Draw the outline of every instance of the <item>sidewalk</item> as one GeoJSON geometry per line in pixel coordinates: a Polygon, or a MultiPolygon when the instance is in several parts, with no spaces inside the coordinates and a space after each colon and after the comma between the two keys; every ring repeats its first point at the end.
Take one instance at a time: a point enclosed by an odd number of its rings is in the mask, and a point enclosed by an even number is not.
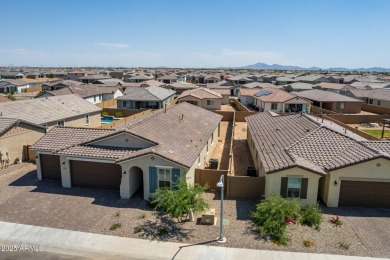
{"type": "Polygon", "coordinates": [[[370,258],[349,256],[314,254],[291,252],[271,251],[244,249],[220,247],[201,245],[192,245],[169,242],[161,242],[96,234],[35,226],[4,222],[0,222],[0,245],[29,245],[42,246],[44,252],[47,252],[99,259],[173,259],[177,260],[186,259],[224,259],[228,260],[239,259],[251,260],[252,259],[283,259],[288,260],[292,259],[313,260],[337,260],[368,259],[372,260],[380,258],[370,258]]]}

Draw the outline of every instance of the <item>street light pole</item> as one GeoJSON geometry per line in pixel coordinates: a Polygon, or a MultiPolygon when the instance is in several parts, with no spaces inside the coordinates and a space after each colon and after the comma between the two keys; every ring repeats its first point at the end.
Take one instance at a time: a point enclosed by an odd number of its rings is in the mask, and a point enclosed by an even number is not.
{"type": "Polygon", "coordinates": [[[226,238],[223,237],[223,218],[224,200],[224,175],[222,175],[218,183],[217,182],[217,187],[220,187],[221,189],[221,200],[220,217],[220,234],[218,238],[217,237],[217,242],[222,243],[226,243],[226,238]]]}

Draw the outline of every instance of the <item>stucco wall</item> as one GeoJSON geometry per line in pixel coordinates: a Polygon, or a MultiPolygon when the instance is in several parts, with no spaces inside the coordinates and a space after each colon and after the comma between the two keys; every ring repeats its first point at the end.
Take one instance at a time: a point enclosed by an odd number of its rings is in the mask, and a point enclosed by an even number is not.
{"type": "Polygon", "coordinates": [[[207,105],[207,99],[203,99],[202,101],[201,99],[201,107],[208,110],[219,110],[221,109],[222,99],[209,99],[213,101],[214,101],[214,105],[207,105]]]}
{"type": "Polygon", "coordinates": [[[122,133],[117,135],[92,143],[96,145],[109,146],[121,147],[136,148],[145,148],[150,147],[156,145],[148,141],[142,139],[136,136],[126,133],[122,133]]]}
{"type": "MultiPolygon", "coordinates": [[[[85,114],[76,117],[68,118],[64,119],[65,123],[65,126],[74,127],[85,127],[96,128],[101,126],[101,117],[100,112],[89,113],[89,125],[86,125],[85,116],[85,114]]],[[[50,128],[57,125],[57,121],[46,124],[48,125],[46,126],[50,128]]]]}
{"type": "Polygon", "coordinates": [[[269,195],[274,194],[280,194],[281,186],[281,177],[295,177],[308,178],[308,182],[307,199],[300,199],[302,205],[311,205],[316,203],[317,201],[318,190],[319,180],[321,176],[317,174],[308,171],[297,167],[292,168],[269,174],[266,174],[265,179],[265,197],[271,196],[269,195]]]}
{"type": "Polygon", "coordinates": [[[326,187],[322,188],[325,191],[320,195],[328,207],[338,207],[339,198],[340,190],[341,180],[368,181],[378,181],[382,182],[385,181],[390,182],[390,160],[380,158],[347,167],[333,171],[328,174],[325,181],[320,183],[326,187]],[[380,167],[376,166],[379,162],[380,167]],[[335,181],[337,181],[337,185],[335,185],[335,181]]]}
{"type": "Polygon", "coordinates": [[[16,127],[12,128],[0,137],[0,150],[9,152],[10,164],[14,163],[15,160],[18,156],[22,160],[26,159],[23,154],[23,146],[28,145],[32,145],[40,138],[45,134],[46,130],[32,126],[27,124],[21,123],[16,127]]]}

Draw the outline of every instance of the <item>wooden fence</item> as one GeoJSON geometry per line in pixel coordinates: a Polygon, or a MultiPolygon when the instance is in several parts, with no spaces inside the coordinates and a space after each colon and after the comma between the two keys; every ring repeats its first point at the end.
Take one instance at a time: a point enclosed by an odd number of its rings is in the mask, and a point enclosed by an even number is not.
{"type": "Polygon", "coordinates": [[[113,128],[120,125],[125,123],[129,121],[140,117],[151,113],[154,111],[150,109],[137,113],[130,116],[128,116],[117,121],[114,121],[113,123],[101,125],[100,128],[107,129],[113,128]]]}
{"type": "Polygon", "coordinates": [[[42,86],[40,85],[38,86],[36,86],[28,88],[22,89],[22,92],[29,93],[33,92],[37,92],[42,91],[42,86]]]}
{"type": "Polygon", "coordinates": [[[227,192],[226,194],[228,198],[233,198],[256,199],[260,199],[264,195],[265,191],[265,177],[259,177],[239,176],[235,176],[227,175],[227,192]]]}
{"type": "Polygon", "coordinates": [[[328,116],[324,116],[324,118],[333,122],[344,128],[349,131],[358,135],[368,140],[369,140],[377,141],[381,139],[379,139],[367,133],[361,131],[357,129],[347,125],[339,121],[328,116]]]}
{"type": "Polygon", "coordinates": [[[115,99],[110,99],[112,100],[107,100],[99,103],[97,104],[96,105],[101,108],[107,108],[115,106],[117,106],[117,100],[115,99]]]}
{"type": "Polygon", "coordinates": [[[377,114],[385,115],[384,114],[390,115],[390,108],[373,105],[367,104],[362,104],[362,110],[365,111],[377,114]]]}

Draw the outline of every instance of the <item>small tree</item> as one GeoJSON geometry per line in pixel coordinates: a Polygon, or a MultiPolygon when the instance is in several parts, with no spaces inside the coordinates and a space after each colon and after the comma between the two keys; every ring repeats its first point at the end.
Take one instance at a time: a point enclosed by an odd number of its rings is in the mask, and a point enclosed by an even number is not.
{"type": "Polygon", "coordinates": [[[119,111],[115,113],[115,116],[116,118],[123,117],[123,113],[119,111]]]}
{"type": "Polygon", "coordinates": [[[173,185],[172,189],[166,188],[160,188],[156,190],[152,197],[153,203],[155,205],[155,209],[164,214],[168,214],[172,218],[176,218],[178,222],[182,222],[187,219],[190,211],[197,212],[202,212],[209,207],[208,203],[202,196],[207,188],[202,186],[198,184],[188,184],[183,180],[181,180],[173,185]]]}

